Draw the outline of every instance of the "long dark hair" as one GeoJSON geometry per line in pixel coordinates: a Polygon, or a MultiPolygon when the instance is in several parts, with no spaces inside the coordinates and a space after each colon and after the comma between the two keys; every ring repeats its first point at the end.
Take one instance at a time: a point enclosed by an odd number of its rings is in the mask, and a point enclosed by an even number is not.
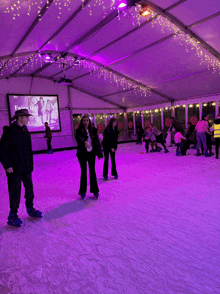
{"type": "Polygon", "coordinates": [[[83,119],[87,117],[89,120],[89,124],[88,129],[91,137],[94,137],[94,128],[91,123],[91,121],[88,115],[84,115],[81,120],[79,125],[78,130],[82,132],[82,133],[86,133],[86,130],[83,124],[83,119]]]}
{"type": "Polygon", "coordinates": [[[112,117],[109,122],[107,128],[112,129],[118,132],[119,134],[118,127],[118,122],[114,129],[113,128],[113,122],[117,122],[117,119],[114,117],[112,117]]]}

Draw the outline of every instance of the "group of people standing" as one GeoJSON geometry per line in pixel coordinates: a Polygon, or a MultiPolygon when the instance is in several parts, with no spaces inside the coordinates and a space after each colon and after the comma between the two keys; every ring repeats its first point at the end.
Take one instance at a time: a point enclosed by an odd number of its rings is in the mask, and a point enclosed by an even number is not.
{"type": "MultiPolygon", "coordinates": [[[[203,154],[207,157],[214,155],[212,151],[212,136],[214,135],[215,142],[216,148],[216,160],[219,156],[220,132],[220,114],[218,114],[212,126],[208,122],[209,118],[209,114],[204,114],[199,122],[195,125],[188,121],[188,129],[185,135],[181,126],[172,116],[171,119],[171,124],[168,130],[166,142],[170,141],[169,146],[171,146],[171,138],[174,133],[174,140],[176,147],[176,155],[181,156],[186,155],[186,151],[190,148],[191,141],[190,138],[193,133],[195,133],[196,143],[195,141],[194,149],[197,149],[196,156],[199,156],[203,154]]],[[[145,129],[145,132],[140,123],[138,123],[136,128],[137,138],[137,144],[141,144],[141,139],[145,145],[146,154],[149,152],[149,145],[151,145],[151,149],[150,152],[159,152],[163,149],[157,145],[159,143],[163,146],[165,153],[169,152],[166,146],[163,136],[162,132],[151,124],[151,125],[145,129]]]]}
{"type": "Polygon", "coordinates": [[[37,108],[38,109],[37,114],[38,112],[38,116],[41,120],[41,123],[44,124],[44,117],[46,117],[46,119],[51,125],[52,119],[51,120],[52,116],[53,107],[50,100],[48,99],[46,103],[45,102],[43,98],[44,97],[40,97],[36,104],[34,104],[37,108]]]}
{"type": "MultiPolygon", "coordinates": [[[[22,222],[17,213],[19,208],[21,192],[22,181],[25,189],[26,209],[29,216],[37,218],[42,218],[42,212],[34,208],[34,195],[32,179],[33,165],[33,154],[30,134],[26,126],[29,120],[30,115],[27,109],[19,109],[12,118],[13,123],[9,126],[5,126],[4,130],[0,143],[0,160],[6,172],[8,185],[10,210],[7,223],[12,226],[20,227],[22,222]]],[[[92,125],[88,116],[83,116],[76,131],[77,149],[77,155],[81,170],[79,195],[84,199],[87,191],[87,161],[89,166],[90,190],[98,200],[99,195],[99,191],[95,169],[95,158],[102,159],[104,154],[103,179],[108,180],[108,176],[109,154],[110,156],[112,165],[111,174],[116,179],[118,179],[118,174],[116,169],[115,154],[117,149],[119,132],[117,126],[117,118],[111,118],[108,125],[104,131],[102,146],[98,137],[97,129],[92,125]]],[[[211,137],[212,131],[208,125],[208,115],[204,115],[194,128],[190,123],[188,131],[185,138],[177,126],[176,129],[175,139],[177,146],[177,153],[185,155],[183,146],[187,149],[190,143],[189,136],[196,130],[198,139],[196,156],[199,156],[201,144],[203,144],[205,155],[209,155],[208,151],[210,147],[211,137]],[[181,145],[183,139],[188,145],[181,145]]],[[[152,151],[161,151],[162,149],[156,144],[160,143],[164,147],[165,153],[169,152],[165,144],[162,133],[154,126],[150,125],[144,134],[146,150],[148,151],[149,147],[149,143],[151,143],[152,151]]],[[[219,155],[220,127],[220,114],[218,114],[213,127],[214,135],[216,143],[216,159],[219,155]]],[[[47,143],[48,143],[48,149],[52,148],[51,145],[51,131],[47,123],[45,123],[47,143]]]]}
{"type": "Polygon", "coordinates": [[[197,151],[196,156],[200,156],[201,155],[200,150],[201,147],[202,154],[204,150],[205,152],[205,156],[208,157],[212,155],[214,155],[214,153],[212,153],[212,148],[211,139],[214,132],[214,136],[216,144],[216,159],[218,159],[219,149],[220,127],[220,114],[218,114],[216,119],[214,122],[213,126],[210,126],[208,122],[209,116],[210,115],[206,114],[202,116],[202,120],[198,122],[195,128],[195,131],[197,131],[197,151]]]}
{"type": "MultiPolygon", "coordinates": [[[[25,190],[25,203],[27,212],[30,217],[38,218],[42,218],[42,212],[34,208],[34,194],[32,178],[33,166],[33,156],[31,138],[30,134],[26,126],[31,115],[27,109],[19,109],[12,118],[13,123],[9,126],[4,126],[0,144],[0,160],[6,172],[9,195],[10,209],[7,224],[16,227],[20,227],[22,222],[18,215],[18,211],[20,203],[21,191],[21,183],[23,183],[25,190]]],[[[98,137],[97,130],[92,124],[88,116],[83,116],[76,132],[77,148],[77,155],[81,169],[81,173],[79,193],[83,200],[86,196],[87,186],[87,161],[89,166],[90,180],[90,191],[98,200],[99,194],[95,169],[95,157],[102,158],[104,150],[104,159],[103,176],[106,181],[108,178],[108,163],[110,154],[112,165],[112,175],[117,179],[118,177],[115,160],[115,153],[117,149],[118,137],[117,121],[116,118],[112,118],[109,123],[104,132],[103,145],[103,151],[98,137]]],[[[45,136],[47,140],[48,152],[52,150],[51,143],[52,134],[47,122],[45,124],[45,136]]]]}
{"type": "Polygon", "coordinates": [[[175,144],[177,148],[176,151],[176,155],[179,156],[186,155],[186,152],[190,147],[191,142],[190,137],[194,132],[195,136],[193,149],[197,149],[196,156],[199,156],[203,154],[207,157],[214,155],[212,151],[212,136],[214,135],[215,142],[216,148],[216,160],[219,156],[219,151],[220,129],[220,113],[217,116],[212,126],[209,122],[209,114],[202,114],[202,120],[198,121],[196,125],[194,125],[190,122],[188,122],[188,131],[184,136],[182,128],[176,123],[174,127],[172,124],[167,133],[174,131],[175,132],[174,139],[175,144]],[[201,153],[200,151],[201,148],[201,153]]]}

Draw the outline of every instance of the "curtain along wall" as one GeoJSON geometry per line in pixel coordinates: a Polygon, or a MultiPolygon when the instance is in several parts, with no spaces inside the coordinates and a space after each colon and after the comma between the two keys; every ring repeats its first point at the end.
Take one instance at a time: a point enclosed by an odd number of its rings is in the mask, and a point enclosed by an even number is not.
{"type": "MultiPolygon", "coordinates": [[[[165,134],[169,127],[171,122],[170,118],[174,116],[184,130],[186,131],[188,120],[194,124],[201,118],[203,113],[211,114],[209,120],[212,123],[217,113],[220,113],[220,95],[190,99],[176,102],[172,105],[169,103],[159,105],[149,106],[138,108],[130,108],[125,112],[108,103],[74,89],[68,91],[68,87],[59,85],[54,82],[36,78],[32,82],[30,78],[12,78],[8,80],[0,80],[0,136],[2,133],[2,127],[9,124],[9,115],[7,103],[7,93],[15,94],[50,95],[59,95],[59,100],[61,127],[61,132],[57,132],[53,133],[53,149],[75,147],[76,143],[74,136],[76,130],[83,115],[89,115],[92,121],[97,128],[99,133],[103,133],[104,129],[107,125],[111,117],[116,117],[118,121],[118,127],[120,132],[119,141],[128,141],[136,138],[136,125],[140,121],[144,129],[152,123],[157,127],[165,134]]],[[[46,143],[43,132],[38,134],[32,134],[33,151],[46,150],[46,143]]]]}

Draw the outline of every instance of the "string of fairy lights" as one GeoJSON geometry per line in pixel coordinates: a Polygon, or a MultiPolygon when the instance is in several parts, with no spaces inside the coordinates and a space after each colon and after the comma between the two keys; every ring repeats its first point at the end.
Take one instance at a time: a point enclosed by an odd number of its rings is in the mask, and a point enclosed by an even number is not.
{"type": "MultiPolygon", "coordinates": [[[[172,32],[174,38],[178,41],[181,46],[185,46],[186,52],[194,51],[196,56],[200,59],[200,65],[205,64],[207,65],[207,69],[213,72],[220,71],[220,61],[205,50],[201,45],[199,41],[186,34],[182,31],[174,24],[164,17],[156,13],[152,10],[150,15],[148,15],[148,19],[152,18],[151,24],[152,26],[159,25],[161,29],[162,33],[164,33],[168,30],[172,32]]],[[[45,61],[45,55],[37,53],[29,56],[11,58],[7,60],[0,60],[0,76],[9,76],[19,69],[22,73],[27,68],[34,69],[38,64],[41,68],[46,62],[50,62],[52,65],[58,63],[60,68],[65,63],[66,66],[75,66],[76,62],[75,58],[63,58],[59,56],[48,61],[45,61]]],[[[97,74],[99,78],[104,78],[124,90],[128,90],[132,89],[135,95],[147,96],[151,95],[151,88],[144,86],[140,86],[123,77],[114,74],[111,70],[105,69],[105,67],[98,67],[97,65],[93,64],[85,59],[79,59],[78,65],[87,69],[91,75],[97,74]]],[[[7,6],[4,12],[7,13],[12,13],[14,19],[21,16],[22,4],[28,4],[28,9],[27,13],[29,16],[34,5],[37,5],[37,12],[40,20],[41,15],[40,14],[44,3],[43,0],[37,0],[33,1],[29,0],[17,0],[12,2],[13,4],[7,6]]],[[[89,14],[92,15],[94,7],[102,6],[104,13],[104,18],[107,14],[108,9],[116,9],[115,0],[108,0],[108,6],[104,0],[96,0],[88,3],[89,14]]],[[[129,9],[124,10],[118,14],[119,21],[123,17],[128,16],[132,16],[133,25],[140,25],[140,6],[136,6],[129,9]]],[[[54,4],[58,6],[59,9],[58,18],[60,18],[63,8],[70,10],[70,5],[72,0],[53,0],[54,4]]],[[[84,4],[85,0],[82,0],[82,7],[84,10],[84,4]]],[[[49,7],[49,0],[47,0],[47,7],[49,7]]]]}
{"type": "Polygon", "coordinates": [[[152,12],[152,16],[155,16],[154,20],[151,23],[153,27],[155,24],[159,24],[161,28],[162,33],[165,33],[165,29],[167,29],[173,33],[174,33],[174,39],[178,40],[181,46],[185,46],[186,52],[194,51],[196,56],[200,59],[200,64],[201,66],[204,62],[207,66],[207,70],[212,70],[214,72],[219,71],[220,74],[220,61],[216,58],[213,56],[209,55],[205,49],[201,46],[200,42],[191,36],[187,34],[186,34],[182,31],[174,24],[167,19],[160,15],[159,14],[156,18],[156,13],[152,12]]]}
{"type": "MultiPolygon", "coordinates": [[[[51,5],[50,0],[45,1],[41,0],[12,0],[8,2],[11,4],[5,4],[6,6],[4,12],[6,13],[10,13],[12,16],[13,21],[17,18],[21,17],[21,10],[25,10],[27,15],[30,16],[33,10],[37,10],[37,14],[39,18],[40,21],[41,19],[41,12],[44,6],[46,5],[46,9],[48,9],[50,5],[51,5]]],[[[117,9],[116,5],[115,0],[95,0],[88,3],[89,15],[93,15],[93,13],[98,6],[102,6],[103,12],[103,18],[105,18],[107,14],[107,11],[110,7],[111,11],[113,9],[117,9]]],[[[58,7],[58,11],[57,16],[58,20],[61,16],[63,12],[63,10],[71,10],[71,1],[73,4],[74,0],[54,0],[51,2],[58,7]]],[[[83,10],[85,7],[85,0],[81,0],[82,1],[81,5],[83,10]]]]}

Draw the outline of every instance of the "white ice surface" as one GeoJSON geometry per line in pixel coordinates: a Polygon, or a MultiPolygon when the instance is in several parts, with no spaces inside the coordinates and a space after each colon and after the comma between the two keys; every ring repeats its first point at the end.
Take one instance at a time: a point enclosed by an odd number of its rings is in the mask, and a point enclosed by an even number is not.
{"type": "Polygon", "coordinates": [[[57,152],[51,155],[43,154],[34,156],[35,168],[33,175],[35,195],[35,207],[44,213],[43,219],[35,220],[27,216],[25,209],[23,191],[22,192],[19,216],[23,221],[21,228],[9,227],[6,223],[9,210],[7,186],[4,170],[0,167],[0,209],[0,294],[64,294],[68,293],[91,294],[131,294],[188,293],[204,294],[220,293],[220,161],[213,157],[209,158],[192,156],[195,150],[189,150],[190,156],[176,157],[174,147],[170,148],[170,153],[140,154],[143,147],[130,143],[119,146],[116,157],[119,180],[111,178],[107,182],[102,179],[103,160],[96,161],[96,168],[100,193],[98,201],[89,192],[83,201],[78,196],[80,168],[76,156],[76,150],[57,152]]]}

